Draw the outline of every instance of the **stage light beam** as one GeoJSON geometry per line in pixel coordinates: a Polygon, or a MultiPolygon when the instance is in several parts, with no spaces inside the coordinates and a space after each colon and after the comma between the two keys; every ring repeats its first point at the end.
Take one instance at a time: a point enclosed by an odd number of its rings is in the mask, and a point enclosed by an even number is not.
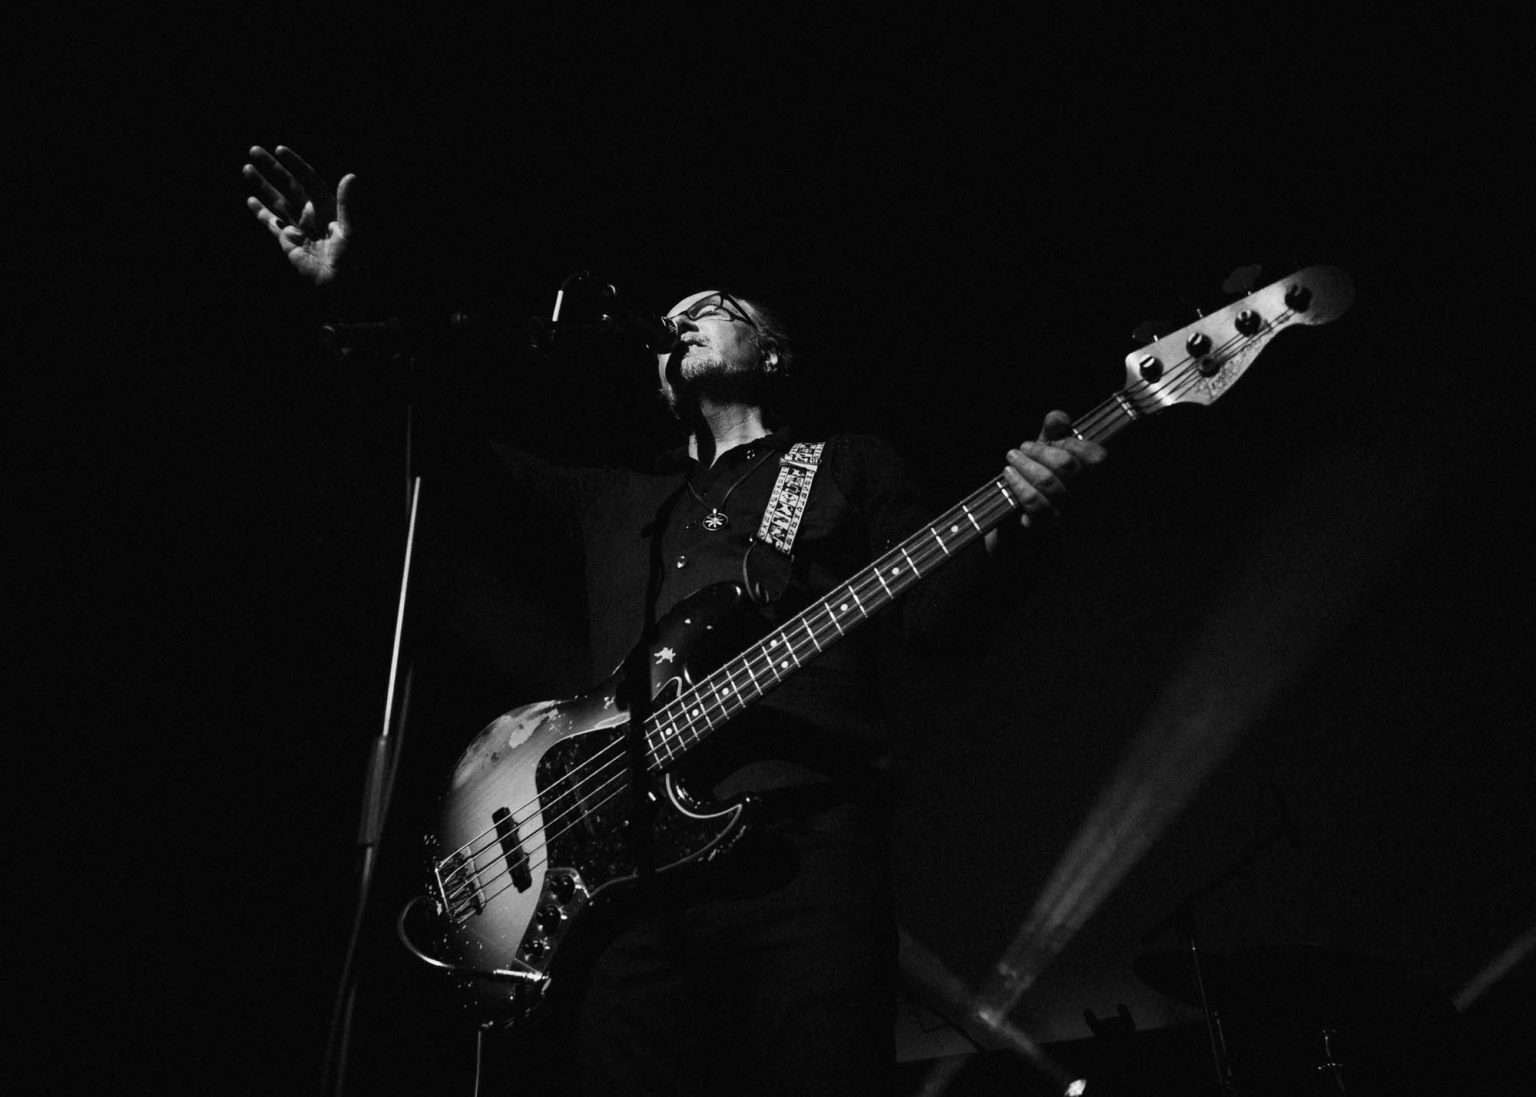
{"type": "Polygon", "coordinates": [[[1213,609],[1190,640],[1171,681],[1136,735],[979,995],[976,1012],[989,1024],[1002,1024],[1026,992],[1185,807],[1201,786],[1335,634],[1385,553],[1403,538],[1414,510],[1413,485],[1383,479],[1376,463],[1326,452],[1315,459],[1314,475],[1297,477],[1300,488],[1271,512],[1244,559],[1209,602],[1213,609]]]}

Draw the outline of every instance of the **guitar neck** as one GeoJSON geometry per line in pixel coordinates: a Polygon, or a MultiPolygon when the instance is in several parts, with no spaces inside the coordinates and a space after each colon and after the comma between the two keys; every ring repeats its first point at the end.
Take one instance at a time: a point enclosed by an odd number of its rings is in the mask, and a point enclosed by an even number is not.
{"type": "MultiPolygon", "coordinates": [[[[894,602],[961,551],[1020,510],[1019,505],[999,474],[882,556],[651,715],[646,724],[647,763],[652,772],[662,770],[800,668],[894,602]]],[[[1139,406],[1132,386],[1118,392],[1073,424],[1072,431],[1082,438],[1103,443],[1155,407],[1139,406]]]]}

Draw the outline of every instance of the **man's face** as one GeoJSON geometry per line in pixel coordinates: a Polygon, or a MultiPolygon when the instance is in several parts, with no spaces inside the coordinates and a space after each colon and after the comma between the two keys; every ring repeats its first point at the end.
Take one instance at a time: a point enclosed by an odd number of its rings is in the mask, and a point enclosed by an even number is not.
{"type": "Polygon", "coordinates": [[[659,379],[668,404],[676,407],[678,388],[712,387],[727,389],[760,376],[765,366],[771,368],[774,357],[770,351],[766,361],[757,338],[758,322],[750,305],[717,290],[706,290],[684,298],[669,311],[668,316],[678,322],[680,344],[667,354],[657,356],[659,379]]]}

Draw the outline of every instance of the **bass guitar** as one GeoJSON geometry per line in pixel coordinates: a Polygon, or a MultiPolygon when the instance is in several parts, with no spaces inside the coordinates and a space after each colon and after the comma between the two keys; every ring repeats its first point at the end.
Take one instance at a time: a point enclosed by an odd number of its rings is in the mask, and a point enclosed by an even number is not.
{"type": "MultiPolygon", "coordinates": [[[[641,726],[632,729],[620,673],[583,696],[516,707],[485,726],[459,758],[443,797],[436,829],[429,836],[429,888],[400,917],[401,939],[421,958],[451,973],[484,1023],[517,1021],[536,1009],[590,923],[601,920],[642,877],[709,863],[738,841],[754,810],[752,796],[721,804],[692,794],[673,773],[677,761],[773,688],[911,589],[955,554],[1019,510],[1000,474],[766,636],[743,632],[750,600],[739,584],[707,586],[664,616],[646,653],[651,703],[641,726]],[[432,906],[428,948],[407,927],[407,915],[423,903],[432,906]]],[[[1350,278],[1337,268],[1313,266],[1273,283],[1126,357],[1126,385],[1072,425],[1079,437],[1103,442],[1138,420],[1178,404],[1209,405],[1225,393],[1275,335],[1292,326],[1325,324],[1344,314],[1354,296],[1350,278]]]]}

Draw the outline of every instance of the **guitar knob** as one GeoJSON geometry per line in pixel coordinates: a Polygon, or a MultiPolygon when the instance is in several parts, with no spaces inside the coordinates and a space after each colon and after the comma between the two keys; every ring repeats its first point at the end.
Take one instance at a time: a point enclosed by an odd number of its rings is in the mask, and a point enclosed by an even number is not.
{"type": "Polygon", "coordinates": [[[553,904],[547,904],[538,910],[537,919],[538,923],[547,933],[559,926],[562,919],[562,913],[559,907],[553,904]]]}
{"type": "Polygon", "coordinates": [[[1256,311],[1249,309],[1245,309],[1238,314],[1234,322],[1237,331],[1244,336],[1251,336],[1257,334],[1263,325],[1262,319],[1256,311]]]}
{"type": "Polygon", "coordinates": [[[574,894],[575,887],[573,878],[565,873],[552,873],[547,879],[546,886],[549,893],[561,904],[568,902],[574,894]]]}
{"type": "Polygon", "coordinates": [[[524,942],[523,948],[523,952],[526,957],[535,959],[540,957],[545,953],[547,946],[541,938],[533,937],[524,942]]]}
{"type": "Polygon", "coordinates": [[[1312,290],[1300,283],[1289,286],[1285,291],[1284,300],[1286,306],[1295,312],[1305,312],[1310,305],[1312,297],[1312,290]]]}
{"type": "Polygon", "coordinates": [[[1203,332],[1195,332],[1186,339],[1186,348],[1193,357],[1201,357],[1209,353],[1211,346],[1211,338],[1203,332]]]}
{"type": "Polygon", "coordinates": [[[1156,356],[1148,355],[1139,360],[1138,367],[1139,373],[1143,380],[1149,383],[1154,383],[1162,377],[1163,367],[1161,361],[1156,356]]]}

